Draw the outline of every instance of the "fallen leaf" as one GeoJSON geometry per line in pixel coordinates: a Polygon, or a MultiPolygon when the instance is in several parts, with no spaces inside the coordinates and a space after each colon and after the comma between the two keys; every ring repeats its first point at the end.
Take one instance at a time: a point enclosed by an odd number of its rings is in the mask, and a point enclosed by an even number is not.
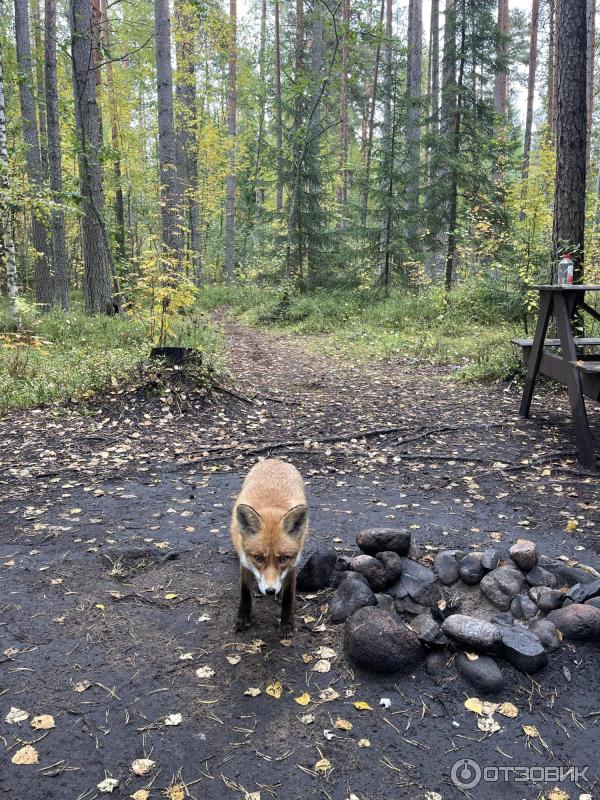
{"type": "Polygon", "coordinates": [[[310,694],[309,694],[305,692],[299,696],[294,698],[295,702],[299,705],[304,706],[308,705],[311,701],[311,699],[310,694]]]}
{"type": "Polygon", "coordinates": [[[312,724],[314,722],[315,718],[313,714],[308,714],[308,713],[301,716],[300,719],[301,722],[306,725],[312,724]]]}
{"type": "Polygon", "coordinates": [[[229,664],[234,665],[238,664],[241,660],[241,656],[239,655],[230,655],[226,657],[229,664]]]}
{"type": "Polygon", "coordinates": [[[469,698],[465,701],[464,705],[466,709],[480,715],[489,716],[496,711],[497,705],[488,701],[482,701],[478,698],[469,698]]]}
{"type": "Polygon", "coordinates": [[[367,748],[371,746],[370,740],[363,738],[364,739],[359,739],[357,743],[359,748],[367,748]]]}
{"type": "Polygon", "coordinates": [[[53,716],[48,714],[36,716],[32,719],[30,724],[32,728],[40,730],[47,730],[51,729],[55,727],[55,722],[53,716]]]}
{"type": "Polygon", "coordinates": [[[283,687],[280,681],[276,681],[266,687],[266,693],[270,696],[276,699],[280,699],[283,691],[283,687]]]}
{"type": "Polygon", "coordinates": [[[477,725],[478,729],[486,733],[494,733],[500,730],[501,728],[500,724],[491,716],[482,716],[477,718],[477,725]]]}
{"type": "Polygon", "coordinates": [[[15,707],[11,707],[5,718],[5,722],[9,724],[16,724],[24,721],[28,719],[29,715],[25,710],[15,707]]]}
{"type": "Polygon", "coordinates": [[[182,713],[174,713],[166,716],[164,724],[167,726],[177,726],[181,724],[182,720],[182,713]]]}
{"type": "Polygon", "coordinates": [[[206,622],[210,620],[212,618],[206,612],[198,617],[197,622],[200,623],[206,622]]]}
{"type": "Polygon", "coordinates": [[[539,737],[539,733],[535,725],[523,725],[522,728],[525,735],[532,738],[539,737]]]}
{"type": "Polygon", "coordinates": [[[577,529],[578,525],[578,521],[573,519],[569,519],[565,527],[565,531],[568,532],[572,532],[577,529]]]}
{"type": "Polygon", "coordinates": [[[132,763],[131,768],[134,773],[139,776],[144,776],[155,766],[155,762],[153,760],[146,758],[141,758],[139,759],[135,759],[132,763]]]}
{"type": "Polygon", "coordinates": [[[475,661],[479,659],[479,658],[478,654],[471,652],[464,652],[467,657],[469,661],[475,661]]]}
{"type": "Polygon", "coordinates": [[[352,730],[353,726],[351,722],[347,720],[342,718],[338,718],[334,723],[334,727],[339,730],[348,731],[352,730]]]}
{"type": "Polygon", "coordinates": [[[203,679],[207,679],[213,677],[216,671],[209,666],[203,666],[198,668],[195,672],[196,676],[203,679]]]}
{"type": "Polygon", "coordinates": [[[391,707],[391,700],[388,698],[383,697],[385,698],[380,698],[379,705],[382,707],[386,708],[386,709],[391,707]]]}
{"type": "Polygon", "coordinates": [[[319,659],[314,665],[312,669],[315,672],[324,673],[328,673],[331,668],[331,662],[325,659],[319,659]]]}
{"type": "Polygon", "coordinates": [[[99,791],[105,793],[112,793],[119,785],[119,780],[114,778],[106,778],[96,785],[99,791]]]}
{"type": "Polygon", "coordinates": [[[23,765],[29,765],[38,763],[38,754],[34,747],[30,745],[26,745],[15,752],[11,760],[12,764],[23,765]]]}
{"type": "Polygon", "coordinates": [[[251,793],[246,793],[244,799],[245,800],[261,800],[261,796],[260,792],[253,792],[251,793]]]}
{"type": "Polygon", "coordinates": [[[331,769],[332,767],[331,763],[328,759],[323,757],[315,763],[314,768],[315,771],[325,773],[331,769]]]}
{"type": "Polygon", "coordinates": [[[498,706],[497,711],[502,715],[509,718],[516,718],[518,714],[518,708],[513,704],[509,702],[504,702],[498,706]]]}
{"type": "Polygon", "coordinates": [[[323,732],[324,737],[327,741],[331,741],[336,736],[334,732],[330,730],[326,729],[323,732]]]}
{"type": "Polygon", "coordinates": [[[332,687],[328,687],[319,693],[319,697],[322,701],[327,702],[332,702],[340,697],[339,693],[334,689],[332,687]]]}
{"type": "Polygon", "coordinates": [[[555,787],[547,794],[547,800],[570,800],[570,795],[559,787],[555,787]]]}
{"type": "Polygon", "coordinates": [[[73,685],[73,691],[80,693],[85,691],[92,685],[91,681],[87,680],[83,680],[73,685]]]}
{"type": "Polygon", "coordinates": [[[179,594],[173,593],[168,593],[164,595],[164,599],[169,600],[173,600],[177,599],[178,595],[179,594]]]}
{"type": "Polygon", "coordinates": [[[332,659],[337,657],[337,652],[330,647],[322,646],[317,649],[316,654],[319,658],[324,659],[332,659]]]}
{"type": "Polygon", "coordinates": [[[130,797],[133,800],[147,800],[150,796],[150,792],[146,789],[140,789],[133,793],[130,797]]]}
{"type": "Polygon", "coordinates": [[[184,787],[180,784],[174,784],[165,789],[165,797],[169,800],[185,800],[185,792],[184,787]]]}
{"type": "Polygon", "coordinates": [[[193,660],[193,654],[192,652],[188,652],[186,653],[181,653],[180,656],[180,660],[193,660]]]}
{"type": "Polygon", "coordinates": [[[249,687],[246,691],[245,689],[244,695],[248,696],[255,697],[261,694],[262,693],[260,688],[254,687],[249,687]]]}
{"type": "Polygon", "coordinates": [[[355,701],[353,705],[358,710],[372,711],[374,709],[365,701],[355,701]]]}

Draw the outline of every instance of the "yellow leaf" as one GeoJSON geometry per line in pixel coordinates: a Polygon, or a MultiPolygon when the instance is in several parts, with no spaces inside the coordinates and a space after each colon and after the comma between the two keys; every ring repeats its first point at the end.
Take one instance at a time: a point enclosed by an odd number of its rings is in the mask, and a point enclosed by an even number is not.
{"type": "Polygon", "coordinates": [[[312,668],[314,672],[325,673],[329,672],[331,668],[331,662],[325,659],[321,659],[316,662],[312,668]]]}
{"type": "Polygon", "coordinates": [[[147,800],[150,796],[150,792],[145,789],[140,789],[133,793],[130,797],[133,800],[147,800]]]}
{"type": "Polygon", "coordinates": [[[100,610],[104,611],[105,609],[105,605],[101,603],[97,603],[94,607],[99,609],[100,610]]]}
{"type": "Polygon", "coordinates": [[[38,754],[34,747],[30,745],[26,745],[15,752],[11,760],[13,764],[24,765],[29,765],[38,763],[38,754]]]}
{"type": "Polygon", "coordinates": [[[566,532],[572,532],[577,529],[578,525],[578,521],[573,519],[569,519],[567,523],[565,528],[566,532]]]}
{"type": "Polygon", "coordinates": [[[557,628],[556,633],[557,637],[561,642],[563,639],[563,635],[561,630],[557,628]]]}
{"type": "Polygon", "coordinates": [[[498,706],[497,711],[502,715],[509,718],[516,718],[518,714],[518,708],[513,704],[509,702],[504,702],[498,706]]]}
{"type": "Polygon", "coordinates": [[[185,791],[183,786],[179,784],[174,784],[165,789],[165,797],[169,800],[185,800],[185,791]]]}
{"type": "Polygon", "coordinates": [[[32,728],[42,730],[48,730],[54,728],[55,724],[53,716],[49,715],[40,715],[33,718],[30,723],[32,728]]]}
{"type": "Polygon", "coordinates": [[[276,699],[280,699],[282,695],[283,689],[282,685],[280,681],[276,681],[268,686],[265,691],[270,696],[276,699]]]}
{"type": "Polygon", "coordinates": [[[467,657],[469,661],[475,661],[479,658],[478,654],[471,652],[466,652],[465,654],[467,657]]]}
{"type": "Polygon", "coordinates": [[[173,600],[177,598],[179,596],[175,593],[168,593],[163,597],[167,600],[173,600]]]}
{"type": "Polygon", "coordinates": [[[355,701],[353,705],[358,710],[372,711],[373,709],[369,704],[368,702],[364,701],[355,701]]]}
{"type": "Polygon", "coordinates": [[[299,696],[295,698],[294,698],[296,703],[302,706],[306,706],[307,705],[311,702],[311,698],[309,694],[305,692],[299,696]]]}
{"type": "Polygon", "coordinates": [[[334,722],[334,727],[339,730],[348,731],[352,730],[353,726],[351,722],[345,719],[339,718],[334,722]]]}
{"type": "Polygon", "coordinates": [[[533,738],[539,737],[539,733],[535,725],[523,725],[522,728],[526,736],[533,738]]]}
{"type": "Polygon", "coordinates": [[[331,769],[332,766],[329,760],[325,758],[322,758],[314,764],[314,770],[317,772],[322,772],[324,773],[331,769]]]}
{"type": "Polygon", "coordinates": [[[548,793],[547,800],[570,800],[570,795],[558,787],[555,787],[548,793]]]}
{"type": "Polygon", "coordinates": [[[464,704],[466,709],[479,715],[486,716],[492,715],[497,710],[497,705],[488,701],[482,701],[477,698],[469,698],[464,704]]]}
{"type": "Polygon", "coordinates": [[[134,773],[139,776],[144,776],[155,766],[155,762],[153,760],[146,758],[141,758],[139,759],[135,759],[132,763],[131,768],[134,773]]]}
{"type": "Polygon", "coordinates": [[[363,748],[367,748],[371,746],[370,740],[362,738],[364,739],[358,739],[358,747],[363,748]]]}

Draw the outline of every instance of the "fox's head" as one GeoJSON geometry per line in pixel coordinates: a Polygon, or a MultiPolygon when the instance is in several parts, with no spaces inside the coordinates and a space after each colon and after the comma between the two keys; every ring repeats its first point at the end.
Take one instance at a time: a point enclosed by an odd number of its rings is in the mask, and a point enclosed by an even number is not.
{"type": "Polygon", "coordinates": [[[290,569],[294,568],[301,553],[307,524],[308,510],[306,505],[297,505],[282,516],[281,511],[276,509],[263,509],[260,514],[250,505],[239,503],[235,511],[237,525],[242,538],[241,563],[255,575],[261,594],[274,595],[281,590],[283,581],[290,569]]]}

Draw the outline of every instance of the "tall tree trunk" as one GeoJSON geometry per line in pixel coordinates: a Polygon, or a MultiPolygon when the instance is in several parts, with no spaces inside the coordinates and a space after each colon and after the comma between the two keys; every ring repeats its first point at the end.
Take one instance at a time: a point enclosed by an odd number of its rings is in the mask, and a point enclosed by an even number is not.
{"type": "Polygon", "coordinates": [[[125,247],[125,231],[124,202],[122,184],[122,172],[119,128],[117,111],[118,107],[114,84],[113,64],[111,58],[111,50],[110,31],[107,6],[106,0],[100,0],[100,6],[102,33],[102,40],[106,62],[106,76],[108,93],[111,130],[111,144],[115,154],[114,163],[115,197],[114,203],[115,223],[115,237],[119,258],[125,260],[126,256],[125,247]]]}
{"type": "Polygon", "coordinates": [[[508,0],[498,0],[497,23],[497,28],[498,42],[496,55],[497,59],[494,88],[494,108],[496,113],[502,120],[506,119],[508,112],[508,51],[509,19],[508,0]]]}
{"type": "Polygon", "coordinates": [[[528,76],[526,116],[522,170],[522,177],[525,182],[527,178],[529,167],[532,133],[533,111],[537,65],[537,52],[539,21],[539,12],[540,0],[532,0],[532,5],[530,31],[529,68],[528,76]]]}
{"type": "Polygon", "coordinates": [[[274,5],[274,33],[275,55],[275,110],[276,132],[277,160],[276,210],[278,215],[281,214],[283,206],[283,135],[282,112],[281,79],[280,23],[279,0],[275,0],[274,5]]]}
{"type": "Polygon", "coordinates": [[[229,65],[228,130],[229,143],[228,152],[228,168],[226,198],[225,255],[225,273],[228,280],[233,280],[235,273],[235,191],[237,108],[237,9],[236,0],[230,0],[230,42],[229,65]]]}
{"type": "Polygon", "coordinates": [[[198,158],[196,68],[197,58],[195,44],[197,33],[194,8],[189,0],[177,0],[175,7],[177,29],[175,38],[177,58],[176,89],[177,107],[177,168],[184,198],[191,265],[196,285],[200,284],[201,272],[200,213],[198,197],[198,158]]]}
{"type": "MultiPolygon", "coordinates": [[[[453,101],[454,109],[453,122],[451,136],[451,153],[450,188],[448,218],[448,231],[445,274],[445,292],[451,291],[455,270],[457,212],[458,194],[458,161],[460,153],[460,140],[463,94],[465,60],[466,24],[466,5],[465,0],[461,0],[460,27],[461,32],[459,66],[455,93],[453,101]]],[[[453,29],[452,36],[453,45],[448,50],[454,53],[453,65],[456,66],[456,44],[454,36],[455,26],[455,16],[453,7],[451,25],[453,29]]],[[[448,26],[450,21],[447,16],[446,23],[448,26]]]]}
{"type": "Polygon", "coordinates": [[[312,78],[311,84],[315,87],[311,106],[312,112],[307,133],[309,138],[305,159],[307,178],[308,203],[307,214],[309,224],[306,237],[307,261],[307,270],[306,283],[309,287],[313,281],[313,276],[318,265],[322,246],[321,175],[320,156],[321,112],[320,96],[323,67],[323,25],[321,5],[318,1],[314,6],[311,14],[312,20],[311,68],[312,78]]]}
{"type": "Polygon", "coordinates": [[[383,30],[383,22],[386,4],[386,0],[381,0],[378,33],[375,57],[373,80],[371,88],[370,105],[368,121],[368,131],[365,158],[365,173],[363,187],[361,195],[360,214],[360,219],[361,227],[364,229],[366,225],[368,209],[368,200],[370,188],[370,175],[372,156],[372,147],[378,83],[381,47],[381,42],[383,30]]]}
{"type": "MultiPolygon", "coordinates": [[[[388,173],[388,187],[393,184],[394,158],[394,149],[392,117],[392,94],[395,89],[393,78],[392,41],[393,25],[393,13],[392,0],[386,0],[385,17],[385,40],[383,58],[384,79],[383,84],[383,105],[382,148],[384,157],[387,161],[388,173]]],[[[379,274],[384,286],[388,288],[390,275],[389,250],[391,215],[391,195],[386,191],[380,231],[380,253],[379,274]]]]}
{"type": "Polygon", "coordinates": [[[586,102],[587,107],[586,146],[586,166],[587,174],[589,174],[591,149],[591,141],[593,121],[594,99],[594,70],[595,64],[596,4],[596,0],[587,0],[587,63],[586,86],[587,93],[586,102]]]}
{"type": "MultiPolygon", "coordinates": [[[[62,156],[59,115],[56,52],[56,0],[45,0],[45,101],[47,124],[48,148],[49,184],[56,204],[62,204],[62,156]]],[[[66,312],[69,307],[69,271],[64,213],[61,207],[54,207],[51,216],[51,239],[55,285],[54,286],[56,300],[66,312]]]]}
{"type": "MultiPolygon", "coordinates": [[[[23,135],[26,151],[26,164],[28,179],[34,192],[39,192],[43,186],[41,158],[32,77],[31,51],[29,21],[28,0],[15,0],[15,28],[19,90],[23,135]]],[[[44,310],[51,306],[53,299],[53,284],[48,255],[48,246],[46,229],[43,221],[34,212],[32,223],[32,242],[35,253],[35,280],[36,300],[44,310]]]]}
{"type": "Polygon", "coordinates": [[[36,95],[36,102],[38,114],[38,121],[40,137],[40,149],[42,172],[45,181],[48,176],[47,128],[45,103],[44,100],[44,52],[42,38],[42,26],[39,0],[31,0],[31,11],[34,43],[35,47],[36,95]]]}
{"type": "Polygon", "coordinates": [[[338,192],[338,202],[342,208],[346,205],[348,189],[348,148],[349,144],[348,95],[349,46],[350,24],[350,0],[342,0],[342,58],[340,104],[340,182],[338,192]]]}
{"type": "MultiPolygon", "coordinates": [[[[11,212],[9,203],[0,201],[0,226],[2,237],[2,261],[4,261],[10,316],[17,322],[19,321],[17,272],[14,242],[12,234],[12,225],[11,212]]],[[[2,168],[1,172],[2,176],[0,185],[4,190],[8,190],[8,167],[7,134],[3,72],[2,43],[0,39],[0,164],[2,168]]]]}
{"type": "Polygon", "coordinates": [[[407,84],[407,107],[408,111],[406,135],[408,172],[407,199],[408,227],[407,232],[411,248],[414,253],[415,247],[414,243],[417,237],[418,225],[417,215],[419,206],[420,186],[420,117],[422,66],[422,0],[410,0],[409,5],[408,40],[407,84]]]}
{"type": "MultiPolygon", "coordinates": [[[[303,84],[305,77],[305,64],[304,60],[305,34],[304,0],[296,0],[295,61],[295,72],[296,94],[293,120],[294,124],[293,139],[293,159],[295,171],[295,177],[289,203],[286,261],[286,276],[290,277],[295,269],[298,282],[302,286],[304,261],[304,233],[302,221],[302,210],[300,206],[301,180],[301,175],[304,146],[302,139],[305,106],[303,84]],[[296,252],[296,258],[292,258],[293,248],[296,252]]],[[[307,133],[305,139],[309,139],[307,133]]]]}
{"type": "Polygon", "coordinates": [[[549,18],[548,64],[547,75],[547,123],[551,138],[551,142],[554,144],[556,140],[556,68],[557,46],[556,13],[556,4],[557,0],[549,0],[548,4],[549,18]]]}
{"type": "Polygon", "coordinates": [[[431,5],[430,38],[429,61],[430,85],[430,102],[431,132],[433,136],[437,136],[439,132],[439,108],[440,102],[439,93],[440,89],[439,78],[439,0],[432,0],[431,5]]]}
{"type": "Polygon", "coordinates": [[[174,123],[173,84],[171,58],[171,42],[169,0],[154,0],[155,20],[155,38],[158,120],[158,153],[161,188],[162,244],[167,255],[175,259],[176,263],[180,265],[182,244],[181,226],[182,198],[181,184],[176,169],[176,144],[174,123]]]}
{"type": "Polygon", "coordinates": [[[79,174],[83,216],[81,225],[84,272],[84,285],[85,305],[87,313],[100,313],[113,314],[115,310],[111,290],[112,256],[103,214],[104,200],[102,168],[99,159],[100,141],[100,118],[96,95],[96,82],[92,64],[92,30],[91,7],[89,0],[70,0],[70,16],[74,106],[79,148],[79,174]]]}
{"type": "Polygon", "coordinates": [[[574,261],[576,282],[583,276],[584,256],[585,201],[586,181],[586,134],[587,124],[586,59],[587,37],[586,3],[581,0],[557,0],[557,24],[558,38],[557,61],[557,138],[556,149],[557,161],[553,235],[553,250],[555,262],[565,248],[570,252],[574,261]]]}

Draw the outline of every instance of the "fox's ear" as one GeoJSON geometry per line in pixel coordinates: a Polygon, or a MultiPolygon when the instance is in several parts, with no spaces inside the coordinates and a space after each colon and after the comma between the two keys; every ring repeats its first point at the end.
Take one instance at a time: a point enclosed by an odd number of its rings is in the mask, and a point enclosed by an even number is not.
{"type": "Polygon", "coordinates": [[[286,513],[282,520],[282,526],[285,533],[291,536],[298,536],[303,533],[307,523],[308,509],[306,505],[301,504],[294,507],[286,513]]]}
{"type": "Polygon", "coordinates": [[[255,535],[259,532],[261,525],[261,519],[257,512],[249,505],[241,503],[236,506],[236,519],[242,536],[250,536],[255,535]]]}

